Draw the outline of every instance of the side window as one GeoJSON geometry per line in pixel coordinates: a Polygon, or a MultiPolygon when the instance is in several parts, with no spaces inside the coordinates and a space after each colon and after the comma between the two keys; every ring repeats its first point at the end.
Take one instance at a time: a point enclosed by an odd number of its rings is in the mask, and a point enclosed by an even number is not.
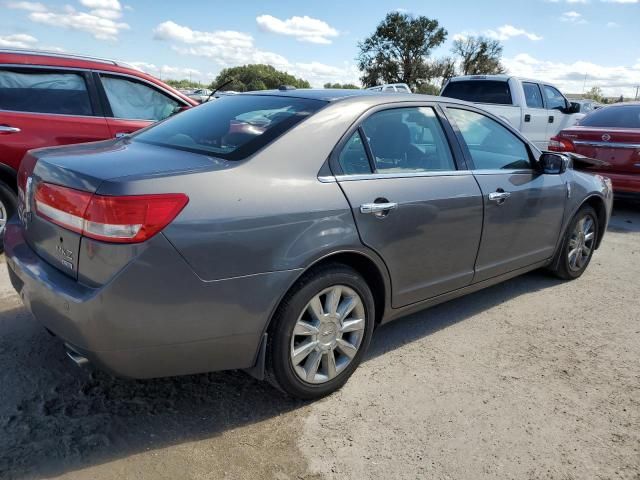
{"type": "Polygon", "coordinates": [[[417,107],[413,108],[399,108],[377,112],[364,121],[362,127],[369,142],[374,159],[377,173],[434,171],[443,170],[455,170],[455,164],[443,130],[434,111],[431,107],[417,107]]]}
{"type": "Polygon", "coordinates": [[[6,70],[0,70],[0,109],[24,112],[92,116],[93,112],[85,81],[82,75],[74,73],[46,71],[6,70]]]}
{"type": "Polygon", "coordinates": [[[533,108],[544,108],[542,96],[539,86],[535,83],[523,82],[523,87],[526,103],[528,107],[533,108]]]}
{"type": "Polygon", "coordinates": [[[339,163],[344,174],[349,175],[366,174],[371,173],[371,170],[366,151],[359,132],[357,129],[344,146],[339,156],[339,163]]]}
{"type": "Polygon", "coordinates": [[[392,86],[386,86],[384,89],[385,92],[395,92],[395,88],[392,86]]]}
{"type": "Polygon", "coordinates": [[[101,80],[113,113],[114,118],[148,120],[160,121],[166,118],[173,114],[179,106],[178,102],[154,89],[141,83],[123,78],[101,75],[101,80]]]}
{"type": "Polygon", "coordinates": [[[566,102],[564,97],[556,88],[546,85],[544,87],[544,91],[547,102],[548,109],[564,109],[566,106],[566,102]]]}
{"type": "Polygon", "coordinates": [[[475,169],[480,170],[509,169],[532,169],[528,150],[524,142],[502,125],[486,116],[475,112],[449,107],[448,112],[455,122],[471,154],[475,169]]]}

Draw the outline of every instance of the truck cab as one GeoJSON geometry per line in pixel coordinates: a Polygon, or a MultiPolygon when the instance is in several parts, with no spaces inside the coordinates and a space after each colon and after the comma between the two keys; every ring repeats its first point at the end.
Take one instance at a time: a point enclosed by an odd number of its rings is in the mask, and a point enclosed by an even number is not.
{"type": "Polygon", "coordinates": [[[549,83],[536,80],[526,79],[505,75],[473,75],[456,77],[449,80],[441,92],[441,96],[459,99],[478,104],[487,110],[507,121],[516,128],[541,150],[547,150],[549,139],[563,129],[574,125],[581,116],[578,108],[565,97],[558,88],[549,83]]]}

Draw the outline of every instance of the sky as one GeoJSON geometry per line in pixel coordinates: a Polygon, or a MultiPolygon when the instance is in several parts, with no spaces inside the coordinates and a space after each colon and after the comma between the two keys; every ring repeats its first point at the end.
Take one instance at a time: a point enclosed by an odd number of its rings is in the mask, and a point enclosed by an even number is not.
{"type": "Polygon", "coordinates": [[[342,1],[333,0],[223,1],[98,0],[28,1],[0,0],[0,47],[39,48],[104,57],[124,61],[161,78],[185,78],[210,83],[222,68],[250,63],[266,63],[306,79],[315,87],[328,82],[360,82],[356,63],[357,43],[369,35],[390,10],[436,19],[448,32],[447,41],[433,52],[434,58],[449,55],[454,39],[470,35],[483,35],[500,40],[504,46],[503,61],[510,74],[552,82],[566,93],[579,93],[599,85],[607,95],[633,97],[640,82],[640,0],[473,0],[430,1],[426,0],[342,1]]]}

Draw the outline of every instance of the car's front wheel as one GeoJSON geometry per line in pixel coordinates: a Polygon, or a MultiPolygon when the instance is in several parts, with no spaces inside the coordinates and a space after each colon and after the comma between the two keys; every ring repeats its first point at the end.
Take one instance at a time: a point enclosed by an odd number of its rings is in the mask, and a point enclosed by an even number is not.
{"type": "Polygon", "coordinates": [[[369,345],[374,325],[375,308],[372,293],[364,279],[354,270],[344,265],[334,264],[316,269],[303,277],[282,302],[270,329],[267,350],[267,377],[271,383],[290,395],[304,399],[320,398],[340,388],[348,379],[360,363],[369,345]]]}
{"type": "Polygon", "coordinates": [[[561,278],[568,280],[578,278],[583,274],[590,262],[594,252],[599,232],[599,228],[598,219],[595,210],[591,207],[585,204],[577,213],[574,217],[565,234],[561,249],[558,253],[557,265],[553,272],[561,278]]]}

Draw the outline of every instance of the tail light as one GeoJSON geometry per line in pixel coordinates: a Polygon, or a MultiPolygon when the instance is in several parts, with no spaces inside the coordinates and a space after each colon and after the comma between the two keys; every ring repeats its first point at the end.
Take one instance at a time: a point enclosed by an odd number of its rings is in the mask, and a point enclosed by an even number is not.
{"type": "Polygon", "coordinates": [[[555,136],[550,139],[548,146],[549,151],[565,152],[575,152],[575,147],[571,140],[561,137],[555,136]]]}
{"type": "Polygon", "coordinates": [[[46,183],[40,183],[36,189],[35,198],[36,211],[38,215],[62,227],[90,238],[113,243],[136,243],[145,241],[160,231],[174,219],[188,203],[188,196],[180,193],[125,196],[104,196],[46,183]]]}

